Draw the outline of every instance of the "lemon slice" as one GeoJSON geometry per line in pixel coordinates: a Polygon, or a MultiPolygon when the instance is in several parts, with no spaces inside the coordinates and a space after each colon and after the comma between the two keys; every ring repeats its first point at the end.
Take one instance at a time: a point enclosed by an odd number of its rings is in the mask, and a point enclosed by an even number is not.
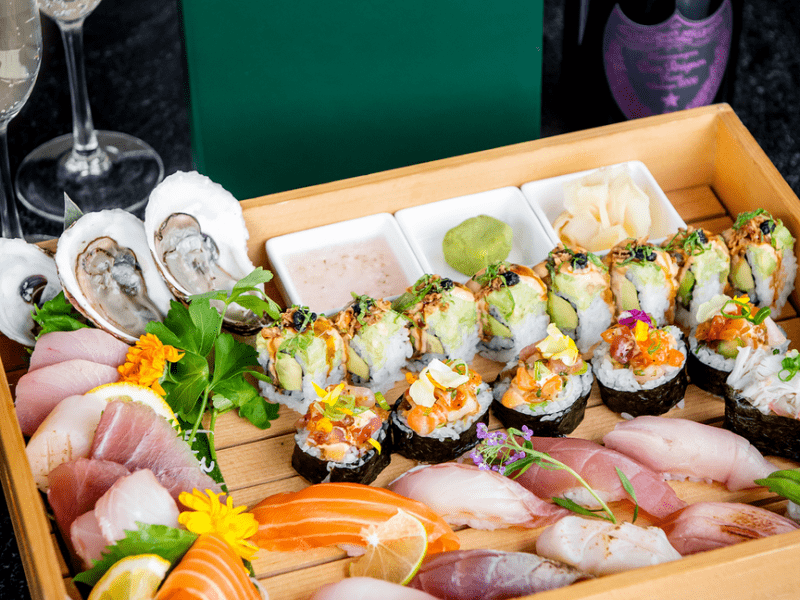
{"type": "Polygon", "coordinates": [[[165,577],[171,563],[167,560],[155,554],[142,554],[127,557],[118,561],[101,577],[88,596],[88,600],[152,600],[159,586],[165,577]]]}
{"type": "Polygon", "coordinates": [[[349,564],[349,576],[365,576],[403,585],[409,583],[419,569],[427,551],[427,533],[423,524],[420,520],[399,508],[397,514],[381,524],[371,526],[361,531],[367,542],[365,555],[349,564]]]}
{"type": "Polygon", "coordinates": [[[159,395],[150,388],[127,382],[119,382],[101,385],[87,392],[108,402],[115,400],[139,402],[147,405],[151,408],[159,415],[166,419],[174,428],[179,429],[179,425],[176,417],[173,411],[167,402],[159,395]]]}

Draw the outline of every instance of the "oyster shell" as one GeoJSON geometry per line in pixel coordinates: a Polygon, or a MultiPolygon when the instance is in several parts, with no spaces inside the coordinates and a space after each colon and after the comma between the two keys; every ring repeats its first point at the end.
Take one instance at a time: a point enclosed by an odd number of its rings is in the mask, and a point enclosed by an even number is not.
{"type": "Polygon", "coordinates": [[[129,343],[133,343],[144,333],[147,322],[164,319],[173,297],[152,260],[145,237],[142,221],[121,208],[88,213],[82,216],[60,236],[55,258],[59,277],[67,297],[75,307],[98,327],[129,343]]]}
{"type": "MultiPolygon", "coordinates": [[[[235,283],[255,269],[247,254],[247,241],[249,236],[239,203],[233,195],[207,177],[196,172],[178,172],[164,179],[151,193],[145,213],[145,230],[149,247],[156,264],[175,295],[185,302],[189,296],[215,290],[231,290],[235,283]]],[[[253,312],[233,303],[225,313],[224,327],[243,334],[256,333],[264,324],[253,312]]]]}
{"type": "Polygon", "coordinates": [[[61,291],[61,285],[57,273],[56,265],[51,253],[37,246],[18,239],[0,238],[0,263],[3,267],[0,271],[0,331],[8,337],[24,345],[31,346],[35,345],[35,333],[37,326],[31,315],[34,306],[40,307],[43,303],[51,299],[61,291]]]}

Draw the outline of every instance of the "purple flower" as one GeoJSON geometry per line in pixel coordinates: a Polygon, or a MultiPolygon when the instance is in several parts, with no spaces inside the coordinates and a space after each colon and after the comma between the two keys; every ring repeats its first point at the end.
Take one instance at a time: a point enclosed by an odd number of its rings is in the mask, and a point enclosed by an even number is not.
{"type": "Polygon", "coordinates": [[[651,319],[647,313],[638,309],[635,309],[623,312],[618,320],[619,323],[631,329],[633,329],[638,321],[642,321],[650,327],[652,328],[654,325],[651,319]]]}
{"type": "Polygon", "coordinates": [[[521,430],[523,437],[524,441],[530,441],[531,437],[532,437],[534,432],[526,425],[523,425],[521,430]]]}

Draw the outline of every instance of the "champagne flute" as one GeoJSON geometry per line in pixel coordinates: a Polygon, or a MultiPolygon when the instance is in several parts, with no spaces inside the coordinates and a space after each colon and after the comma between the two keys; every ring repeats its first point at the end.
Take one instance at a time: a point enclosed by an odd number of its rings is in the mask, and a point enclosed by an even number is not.
{"type": "Polygon", "coordinates": [[[42,42],[40,20],[35,0],[5,0],[0,5],[0,184],[0,223],[3,237],[23,238],[11,179],[7,140],[7,127],[10,120],[18,114],[30,95],[37,77],[41,61],[42,42]]]}
{"type": "Polygon", "coordinates": [[[121,208],[132,211],[142,207],[147,201],[150,191],[163,179],[164,169],[161,158],[150,146],[141,140],[125,133],[95,130],[88,97],[83,50],[83,22],[102,0],[39,0],[39,7],[42,12],[55,21],[60,30],[65,50],[72,108],[73,133],[60,136],[38,147],[23,160],[16,174],[16,189],[20,202],[37,214],[53,221],[64,221],[64,192],[68,195],[84,213],[109,208],[121,208]]]}

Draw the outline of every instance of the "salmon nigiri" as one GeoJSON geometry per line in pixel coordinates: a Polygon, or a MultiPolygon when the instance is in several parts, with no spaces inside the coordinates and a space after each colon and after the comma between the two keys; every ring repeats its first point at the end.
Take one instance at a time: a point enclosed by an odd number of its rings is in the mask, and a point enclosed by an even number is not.
{"type": "Polygon", "coordinates": [[[385,522],[400,509],[412,514],[422,522],[428,534],[428,553],[459,549],[460,545],[458,538],[447,523],[424,504],[404,497],[385,489],[362,484],[341,482],[316,484],[296,492],[276,494],[268,497],[255,506],[251,511],[259,524],[259,530],[250,540],[261,548],[271,551],[301,551],[317,547],[337,545],[365,547],[367,543],[361,531],[368,526],[385,522]]]}
{"type": "Polygon", "coordinates": [[[156,600],[199,600],[203,599],[224,600],[232,599],[243,600],[261,600],[262,596],[257,590],[244,567],[241,559],[225,541],[213,534],[204,534],[197,539],[175,568],[168,576],[157,593],[156,600]]]}

